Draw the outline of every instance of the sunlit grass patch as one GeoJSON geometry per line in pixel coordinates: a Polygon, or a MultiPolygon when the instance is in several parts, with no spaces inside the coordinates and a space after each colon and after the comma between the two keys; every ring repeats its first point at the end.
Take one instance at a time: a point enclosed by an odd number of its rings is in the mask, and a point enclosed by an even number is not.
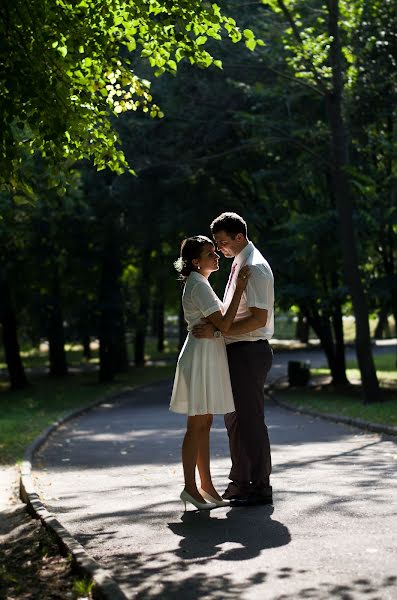
{"type": "MultiPolygon", "coordinates": [[[[397,386],[397,378],[396,355],[394,351],[375,355],[374,357],[375,365],[378,377],[381,383],[383,382],[388,385],[394,382],[397,386]]],[[[361,381],[361,375],[357,365],[357,359],[347,360],[347,365],[346,374],[349,381],[361,381]]],[[[326,367],[319,368],[311,368],[311,375],[321,375],[325,376],[330,375],[330,370],[326,367]]]]}
{"type": "Polygon", "coordinates": [[[352,394],[346,393],[339,393],[333,390],[308,388],[300,389],[295,388],[276,392],[276,397],[282,401],[286,402],[291,406],[302,409],[310,409],[318,412],[362,419],[366,421],[380,423],[393,426],[397,426],[397,392],[384,392],[384,402],[369,404],[363,404],[362,394],[357,390],[352,390],[352,394]]]}

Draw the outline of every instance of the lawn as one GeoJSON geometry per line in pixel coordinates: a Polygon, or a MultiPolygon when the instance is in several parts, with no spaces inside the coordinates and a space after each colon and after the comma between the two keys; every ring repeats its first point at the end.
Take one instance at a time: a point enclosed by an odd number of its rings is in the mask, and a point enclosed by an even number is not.
{"type": "MultiPolygon", "coordinates": [[[[308,409],[324,413],[336,414],[348,417],[354,417],[369,421],[393,426],[397,426],[397,372],[395,364],[395,351],[375,356],[375,362],[377,373],[383,392],[383,401],[379,403],[363,404],[361,389],[360,385],[355,385],[350,388],[339,391],[330,386],[312,386],[304,388],[289,388],[276,391],[276,397],[292,406],[303,409],[308,409]]],[[[347,362],[347,376],[350,382],[360,382],[360,374],[355,360],[347,362]]],[[[327,375],[331,372],[327,369],[311,369],[312,379],[312,384],[316,383],[316,377],[327,375]]]]}
{"type": "MultiPolygon", "coordinates": [[[[378,377],[381,383],[386,385],[395,383],[397,388],[396,352],[395,351],[377,355],[374,358],[378,377]]],[[[359,370],[357,366],[357,361],[355,360],[348,360],[347,365],[346,374],[349,381],[356,381],[361,379],[359,370]]],[[[323,367],[325,368],[312,368],[311,371],[312,375],[330,375],[330,369],[323,367]]]]}
{"type": "Polygon", "coordinates": [[[301,390],[295,388],[276,392],[276,398],[286,403],[291,406],[301,409],[310,409],[318,412],[362,419],[368,421],[397,427],[397,392],[393,393],[385,392],[384,400],[380,403],[368,404],[364,405],[360,393],[343,394],[335,391],[331,391],[312,389],[308,388],[301,390]]]}
{"type": "MultiPolygon", "coordinates": [[[[151,336],[147,336],[145,347],[145,359],[148,361],[164,361],[171,362],[176,360],[178,353],[178,339],[174,337],[164,340],[164,351],[160,353],[157,349],[157,339],[151,336]]],[[[99,345],[97,341],[91,341],[91,358],[88,360],[84,358],[83,351],[83,347],[79,344],[65,344],[66,362],[71,367],[85,365],[99,365],[99,345]]],[[[24,347],[20,353],[25,368],[28,369],[48,368],[49,361],[48,352],[48,344],[44,342],[37,347],[24,347]]],[[[3,350],[0,345],[0,369],[7,369],[3,350]]],[[[133,358],[134,352],[133,343],[128,343],[128,356],[133,358]]]]}

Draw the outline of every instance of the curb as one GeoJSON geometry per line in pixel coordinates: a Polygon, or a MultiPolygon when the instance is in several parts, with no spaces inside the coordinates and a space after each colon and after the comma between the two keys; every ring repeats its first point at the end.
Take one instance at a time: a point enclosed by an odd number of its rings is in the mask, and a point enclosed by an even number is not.
{"type": "Polygon", "coordinates": [[[87,406],[71,412],[55,422],[42,432],[25,451],[24,459],[20,467],[20,498],[27,506],[28,512],[35,518],[40,520],[42,524],[54,535],[62,553],[71,555],[75,568],[94,581],[92,592],[93,600],[127,600],[127,596],[122,591],[119,586],[106,570],[101,567],[99,563],[90,556],[85,549],[54,516],[47,509],[40,499],[33,482],[32,473],[32,463],[34,455],[56,429],[66,422],[85,413],[107,401],[118,399],[123,394],[134,391],[149,384],[144,384],[131,388],[127,388],[105,395],[87,406]]]}
{"type": "Polygon", "coordinates": [[[324,413],[300,407],[293,406],[279,400],[273,392],[272,397],[273,401],[278,405],[288,410],[302,414],[306,414],[312,416],[322,418],[322,419],[351,426],[368,431],[377,433],[381,433],[392,436],[397,436],[397,427],[389,426],[378,423],[374,423],[359,419],[350,417],[346,417],[329,413],[324,413]]]}

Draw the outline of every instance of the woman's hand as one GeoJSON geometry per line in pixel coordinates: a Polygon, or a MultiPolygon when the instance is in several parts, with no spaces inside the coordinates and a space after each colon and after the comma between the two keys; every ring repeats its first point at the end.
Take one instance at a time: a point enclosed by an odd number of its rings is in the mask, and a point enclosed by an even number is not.
{"type": "Polygon", "coordinates": [[[250,276],[250,270],[248,266],[243,266],[240,270],[237,277],[236,284],[236,289],[240,290],[244,290],[248,284],[248,280],[250,276]]]}

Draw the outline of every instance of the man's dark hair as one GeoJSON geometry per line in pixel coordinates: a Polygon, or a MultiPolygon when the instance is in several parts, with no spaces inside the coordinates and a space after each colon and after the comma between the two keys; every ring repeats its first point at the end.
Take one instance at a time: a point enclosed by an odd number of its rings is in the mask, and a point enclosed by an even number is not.
{"type": "Polygon", "coordinates": [[[240,233],[247,237],[247,227],[246,223],[243,218],[236,213],[232,212],[224,212],[215,219],[213,221],[210,226],[212,234],[217,233],[221,231],[225,231],[229,236],[233,238],[239,233],[240,233]]]}

